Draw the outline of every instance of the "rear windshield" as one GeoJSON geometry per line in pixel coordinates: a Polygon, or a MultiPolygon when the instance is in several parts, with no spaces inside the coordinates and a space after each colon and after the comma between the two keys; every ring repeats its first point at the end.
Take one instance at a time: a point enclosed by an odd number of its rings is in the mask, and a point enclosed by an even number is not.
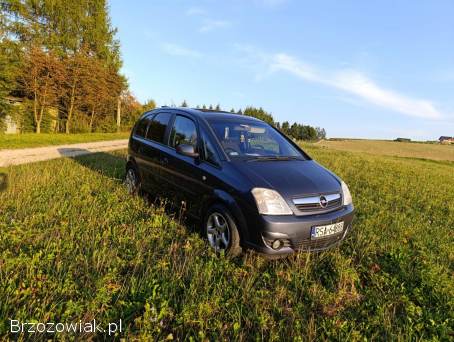
{"type": "Polygon", "coordinates": [[[231,158],[268,158],[276,157],[304,159],[304,156],[278,132],[274,128],[267,124],[259,122],[246,121],[216,120],[211,119],[209,123],[220,142],[225,153],[231,158]]]}

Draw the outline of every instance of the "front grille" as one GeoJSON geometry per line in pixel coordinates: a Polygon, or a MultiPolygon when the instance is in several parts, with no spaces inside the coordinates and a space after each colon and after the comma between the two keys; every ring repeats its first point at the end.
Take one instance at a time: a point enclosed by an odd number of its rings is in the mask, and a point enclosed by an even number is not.
{"type": "Polygon", "coordinates": [[[292,243],[293,248],[298,250],[307,251],[327,248],[341,240],[344,232],[342,232],[335,235],[325,237],[311,240],[312,239],[300,240],[293,240],[292,243]]]}
{"type": "Polygon", "coordinates": [[[332,211],[341,207],[342,205],[342,196],[339,193],[335,194],[320,195],[307,197],[297,198],[293,199],[293,202],[298,210],[305,213],[310,212],[314,213],[332,211]],[[326,206],[322,206],[321,201],[322,196],[326,199],[326,206]]]}

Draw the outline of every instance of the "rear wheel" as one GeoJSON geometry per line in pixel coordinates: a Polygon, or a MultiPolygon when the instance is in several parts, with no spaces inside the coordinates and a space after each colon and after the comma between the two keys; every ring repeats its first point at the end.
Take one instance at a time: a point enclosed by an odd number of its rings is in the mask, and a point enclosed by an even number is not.
{"type": "Polygon", "coordinates": [[[233,217],[225,207],[217,204],[212,206],[207,212],[204,222],[204,233],[211,247],[217,252],[223,251],[230,256],[236,256],[241,254],[240,239],[239,233],[233,217]]]}
{"type": "Polygon", "coordinates": [[[140,189],[140,178],[137,169],[134,165],[130,164],[126,167],[126,169],[125,184],[127,189],[130,194],[135,195],[139,193],[140,189]]]}

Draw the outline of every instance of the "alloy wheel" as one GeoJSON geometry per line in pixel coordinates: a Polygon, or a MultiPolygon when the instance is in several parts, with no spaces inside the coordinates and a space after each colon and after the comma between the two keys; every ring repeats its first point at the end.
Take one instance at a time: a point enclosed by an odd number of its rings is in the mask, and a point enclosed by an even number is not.
{"type": "Polygon", "coordinates": [[[207,223],[206,232],[207,230],[207,237],[210,244],[216,251],[226,250],[229,246],[230,240],[230,230],[227,219],[219,212],[212,212],[208,218],[207,223]]]}

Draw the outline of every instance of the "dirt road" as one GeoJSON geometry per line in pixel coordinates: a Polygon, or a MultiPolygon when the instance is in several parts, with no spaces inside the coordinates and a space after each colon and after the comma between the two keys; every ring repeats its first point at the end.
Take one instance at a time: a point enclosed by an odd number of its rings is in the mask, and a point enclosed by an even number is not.
{"type": "Polygon", "coordinates": [[[121,140],[102,141],[96,142],[82,143],[33,148],[17,149],[8,149],[0,150],[0,167],[5,167],[11,165],[16,165],[64,157],[70,157],[99,152],[103,152],[127,148],[128,141],[126,138],[121,140]]]}

